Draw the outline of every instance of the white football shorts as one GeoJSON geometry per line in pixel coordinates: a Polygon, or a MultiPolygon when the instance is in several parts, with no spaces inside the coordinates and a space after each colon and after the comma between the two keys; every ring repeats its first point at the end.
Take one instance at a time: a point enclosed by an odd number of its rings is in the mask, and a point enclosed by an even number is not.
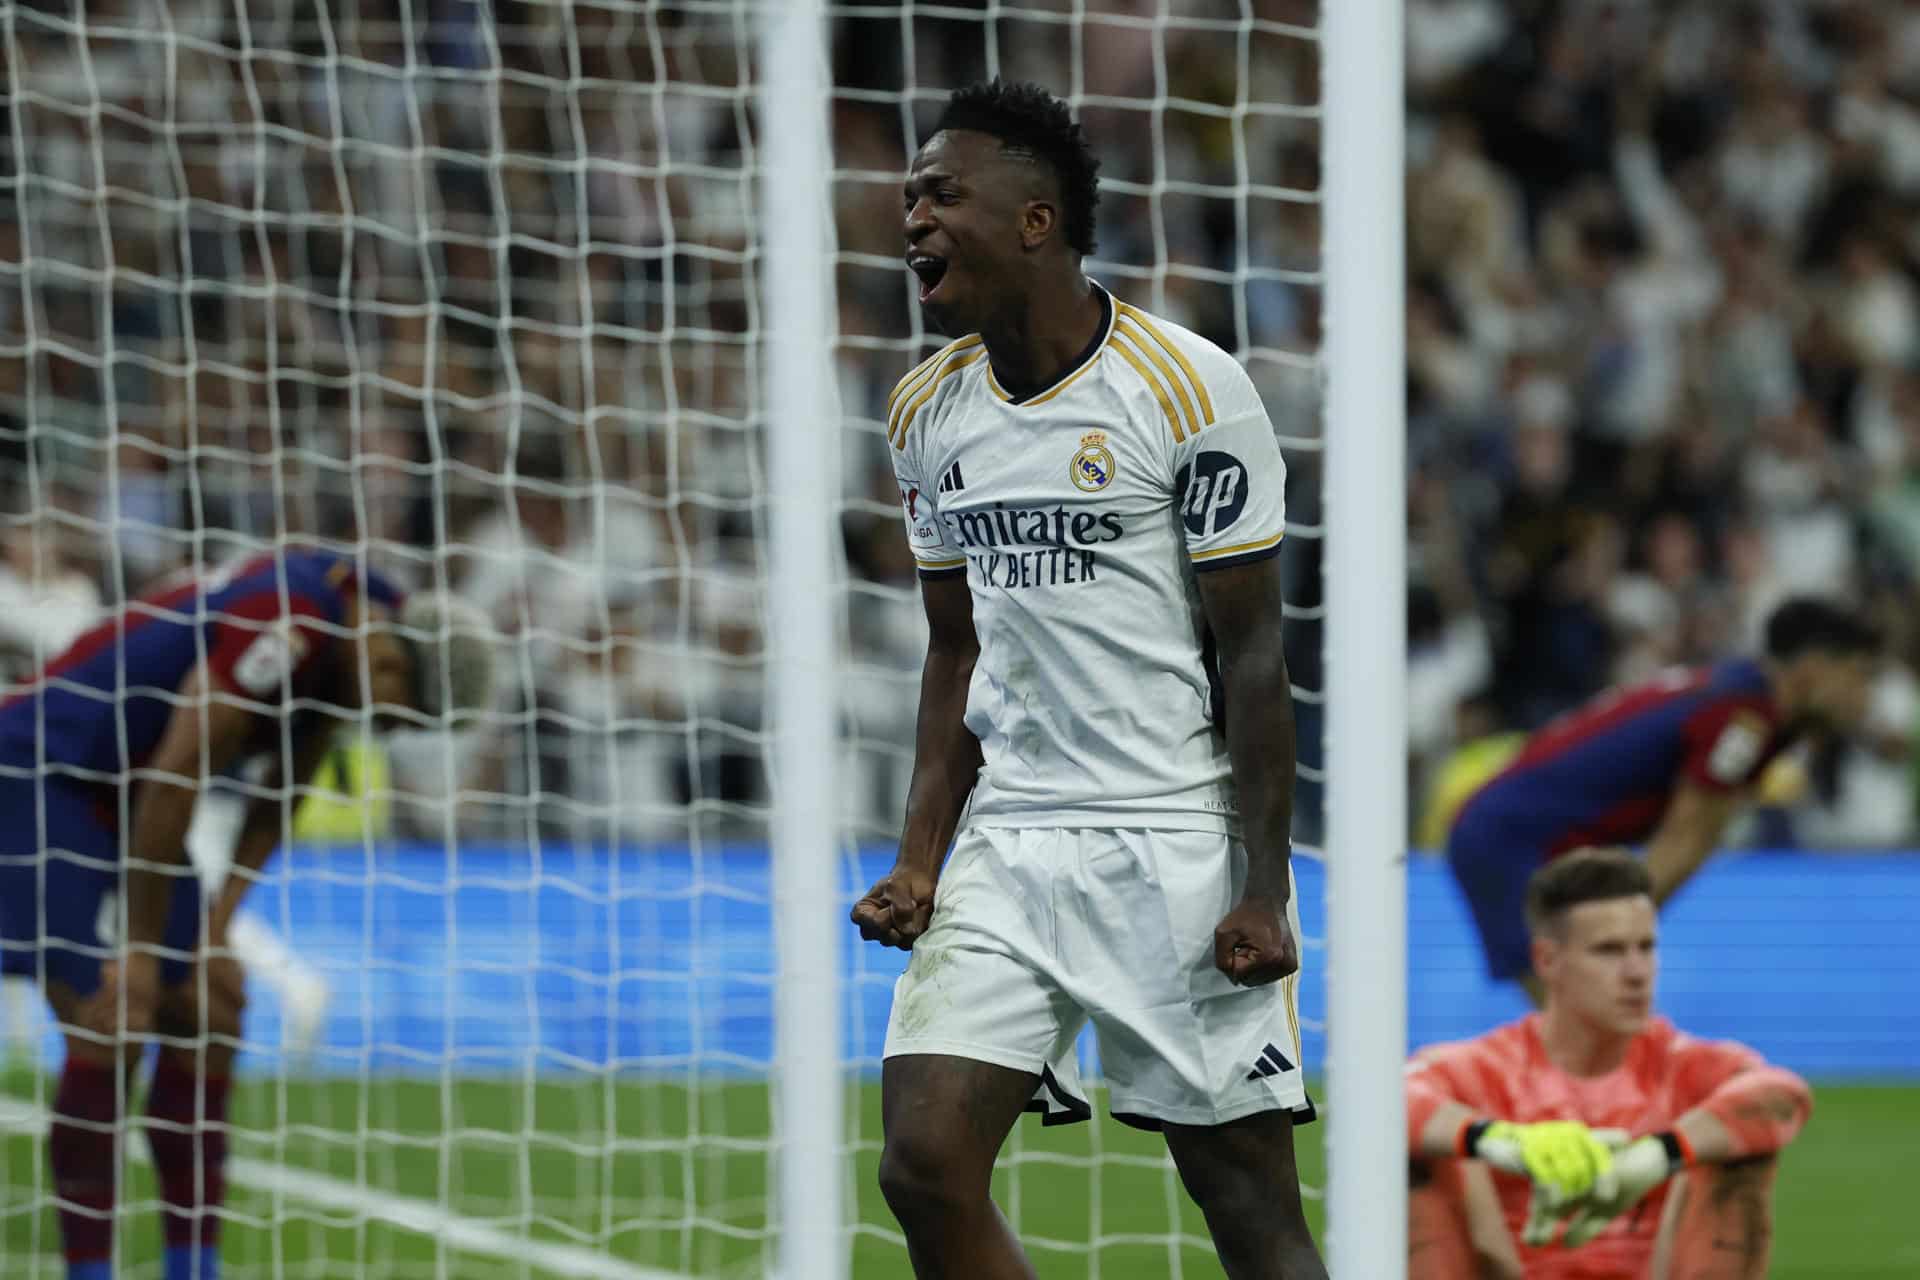
{"type": "MultiPolygon", "coordinates": [[[[1114,1118],[1141,1128],[1215,1125],[1266,1110],[1289,1109],[1299,1124],[1315,1117],[1305,1087],[1296,999],[1298,975],[1263,987],[1237,988],[1213,966],[1213,929],[1240,897],[1245,876],[1246,850],[1228,835],[1196,831],[990,827],[963,830],[940,877],[930,929],[914,944],[908,969],[896,984],[884,1055],[943,1054],[1000,1065],[1041,1077],[1033,1106],[1049,1124],[1087,1119],[1092,1113],[1076,1069],[1075,1038],[1091,1018],[1114,1118]]],[[[1298,915],[1290,901],[1288,920],[1299,937],[1298,915]]]]}

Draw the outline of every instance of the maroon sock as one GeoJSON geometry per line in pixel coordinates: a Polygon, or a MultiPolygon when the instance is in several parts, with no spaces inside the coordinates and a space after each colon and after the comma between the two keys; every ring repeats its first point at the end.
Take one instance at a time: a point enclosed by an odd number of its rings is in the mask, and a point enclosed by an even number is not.
{"type": "Polygon", "coordinates": [[[49,1138],[49,1151],[65,1257],[69,1263],[110,1259],[116,1186],[116,1129],[119,1113],[115,1067],[67,1057],[56,1094],[49,1138]]]}
{"type": "Polygon", "coordinates": [[[218,1242],[220,1225],[219,1208],[225,1200],[225,1170],[228,1147],[227,1109],[230,1080],[226,1075],[199,1075],[193,1063],[164,1050],[160,1055],[147,1101],[147,1134],[164,1210],[164,1240],[169,1247],[199,1244],[210,1251],[218,1242]]]}

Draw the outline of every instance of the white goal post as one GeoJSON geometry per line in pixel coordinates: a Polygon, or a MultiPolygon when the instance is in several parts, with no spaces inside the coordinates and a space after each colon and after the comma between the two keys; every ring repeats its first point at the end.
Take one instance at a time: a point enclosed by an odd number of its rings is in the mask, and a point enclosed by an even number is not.
{"type": "Polygon", "coordinates": [[[1407,1020],[1405,696],[1406,502],[1405,462],[1403,0],[1331,0],[1323,6],[1323,159],[1325,215],[1327,446],[1326,526],[1328,1053],[1328,1257],[1334,1276],[1401,1277],[1406,1273],[1406,1128],[1402,1080],[1407,1020]]]}
{"type": "Polygon", "coordinates": [[[840,957],[848,933],[838,891],[841,858],[835,763],[838,752],[837,624],[834,594],[822,588],[839,573],[832,546],[839,522],[836,505],[825,497],[838,491],[838,400],[833,388],[834,281],[830,135],[831,71],[825,12],[821,0],[788,0],[763,14],[759,108],[760,182],[766,378],[762,406],[770,466],[769,582],[772,829],[774,916],[779,963],[774,1082],[777,1274],[785,1280],[846,1275],[843,1183],[840,957]]]}
{"type": "MultiPolygon", "coordinates": [[[[0,0],[0,681],[28,680],[82,628],[177,577],[314,545],[411,590],[449,589],[485,612],[502,635],[498,701],[461,735],[343,735],[314,786],[277,788],[287,837],[249,903],[284,980],[253,984],[226,1126],[234,1157],[221,1243],[228,1272],[338,1280],[450,1280],[470,1276],[831,1280],[900,1275],[904,1242],[877,1191],[879,1038],[902,955],[858,942],[845,913],[898,838],[925,630],[884,441],[887,388],[932,348],[899,255],[900,176],[950,90],[983,75],[1039,80],[1072,103],[1103,162],[1100,249],[1087,269],[1118,294],[1228,347],[1265,395],[1290,467],[1286,623],[1300,729],[1301,1030],[1320,1121],[1297,1139],[1334,1275],[1389,1280],[1404,1275],[1404,573],[1400,0],[101,0],[0,0]]],[[[1097,1123],[1014,1131],[993,1188],[1043,1278],[1217,1275],[1206,1233],[1157,1137],[1097,1123]]],[[[60,1044],[38,1002],[10,981],[0,1005],[0,1271],[45,1280],[63,1273],[57,1201],[43,1145],[59,1094],[60,1044]]],[[[132,1114],[120,1198],[119,1269],[155,1273],[160,1197],[132,1114]]],[[[265,776],[242,771],[213,785],[230,816],[265,776]]]]}

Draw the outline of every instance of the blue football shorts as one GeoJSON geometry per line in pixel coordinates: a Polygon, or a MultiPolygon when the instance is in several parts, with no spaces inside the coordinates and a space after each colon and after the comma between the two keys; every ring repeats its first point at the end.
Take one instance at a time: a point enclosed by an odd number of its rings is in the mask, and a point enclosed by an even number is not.
{"type": "MultiPolygon", "coordinates": [[[[68,779],[0,774],[0,973],[63,983],[85,996],[99,988],[101,964],[118,953],[121,837],[99,808],[99,793],[68,779]]],[[[162,984],[175,985],[190,977],[203,908],[198,882],[185,865],[177,878],[163,939],[162,984]]]]}

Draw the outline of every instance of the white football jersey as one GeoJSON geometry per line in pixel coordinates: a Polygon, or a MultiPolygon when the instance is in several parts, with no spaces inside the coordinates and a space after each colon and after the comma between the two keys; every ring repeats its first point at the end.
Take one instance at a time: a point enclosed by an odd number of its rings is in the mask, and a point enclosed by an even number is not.
{"type": "Polygon", "coordinates": [[[1094,343],[1052,387],[1016,402],[998,386],[978,335],[954,342],[907,374],[891,396],[888,427],[909,537],[922,577],[966,573],[981,651],[968,692],[966,724],[982,743],[984,759],[967,820],[973,824],[1233,830],[1237,820],[1218,677],[1195,574],[1276,555],[1283,536],[1285,468],[1265,409],[1243,368],[1213,343],[1100,292],[1107,321],[1094,343]]]}

